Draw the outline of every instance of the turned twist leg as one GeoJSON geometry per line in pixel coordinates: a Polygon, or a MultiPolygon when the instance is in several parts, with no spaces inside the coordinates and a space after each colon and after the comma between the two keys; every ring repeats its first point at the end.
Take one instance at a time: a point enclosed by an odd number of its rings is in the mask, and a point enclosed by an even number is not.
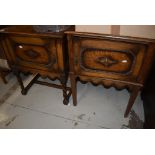
{"type": "Polygon", "coordinates": [[[60,80],[62,86],[63,94],[63,99],[64,97],[63,102],[64,105],[68,105],[70,96],[71,94],[71,90],[67,89],[66,83],[67,85],[67,80],[66,76],[62,76],[60,80]],[[69,91],[69,92],[68,93],[68,91],[69,91]]]}

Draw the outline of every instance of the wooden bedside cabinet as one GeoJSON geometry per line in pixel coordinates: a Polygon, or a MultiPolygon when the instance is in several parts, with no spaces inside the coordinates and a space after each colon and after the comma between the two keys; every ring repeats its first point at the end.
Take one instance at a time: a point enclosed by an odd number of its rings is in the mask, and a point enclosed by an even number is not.
{"type": "MultiPolygon", "coordinates": [[[[27,92],[31,86],[35,83],[49,86],[58,88],[63,90],[64,101],[64,104],[68,104],[69,98],[71,94],[70,90],[66,85],[68,74],[68,66],[67,45],[67,39],[65,33],[64,35],[64,31],[52,33],[52,32],[43,33],[35,31],[33,26],[14,26],[4,29],[1,30],[0,33],[2,39],[2,43],[7,59],[12,70],[15,74],[21,87],[23,96],[24,95],[28,93],[27,92]],[[24,87],[23,82],[20,75],[20,72],[28,73],[37,74],[34,78],[28,85],[27,87],[24,87]],[[58,85],[45,82],[36,80],[41,76],[42,77],[47,77],[52,80],[59,79],[61,84],[62,85],[58,85]]],[[[73,28],[68,28],[71,29],[73,28]]]]}
{"type": "MultiPolygon", "coordinates": [[[[0,77],[5,84],[7,84],[6,76],[11,72],[9,67],[8,66],[6,58],[1,44],[1,38],[0,41],[0,77]]],[[[0,29],[8,27],[7,25],[0,25],[0,29]]]]}
{"type": "Polygon", "coordinates": [[[145,80],[152,64],[155,54],[155,46],[154,44],[155,40],[152,40],[136,38],[116,36],[105,35],[88,33],[72,32],[67,32],[68,37],[69,55],[70,72],[69,72],[71,83],[73,102],[74,105],[77,105],[77,96],[76,79],[78,78],[82,81],[87,82],[91,82],[94,84],[101,84],[108,88],[112,86],[120,90],[120,89],[127,88],[131,94],[124,116],[127,117],[138,94],[138,93],[143,86],[145,80]]]}
{"type": "Polygon", "coordinates": [[[4,69],[4,65],[3,64],[5,60],[5,56],[3,50],[3,48],[1,46],[1,41],[0,44],[0,77],[5,84],[7,84],[7,81],[5,77],[5,73],[7,69],[4,69]]]}

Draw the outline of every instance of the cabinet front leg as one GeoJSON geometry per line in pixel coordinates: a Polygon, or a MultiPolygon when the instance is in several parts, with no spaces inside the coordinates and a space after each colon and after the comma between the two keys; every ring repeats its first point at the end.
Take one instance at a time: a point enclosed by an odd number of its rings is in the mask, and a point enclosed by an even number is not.
{"type": "Polygon", "coordinates": [[[134,87],[131,93],[129,101],[124,115],[125,118],[128,117],[129,113],[130,112],[133,105],[136,99],[136,97],[137,97],[140,90],[140,88],[139,87],[135,87],[135,89],[134,87]]]}
{"type": "Polygon", "coordinates": [[[76,106],[77,104],[77,89],[76,76],[74,74],[70,73],[70,74],[71,88],[73,101],[73,105],[76,106]]]}

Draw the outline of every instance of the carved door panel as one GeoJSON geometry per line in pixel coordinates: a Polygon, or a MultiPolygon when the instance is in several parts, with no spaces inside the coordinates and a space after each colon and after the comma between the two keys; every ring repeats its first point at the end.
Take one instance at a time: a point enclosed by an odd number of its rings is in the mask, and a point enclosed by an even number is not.
{"type": "Polygon", "coordinates": [[[27,37],[13,36],[9,36],[11,37],[7,37],[5,40],[6,43],[8,48],[7,53],[10,60],[15,65],[19,67],[22,66],[37,69],[46,70],[44,71],[53,70],[57,70],[58,65],[57,64],[57,56],[56,41],[53,39],[43,38],[27,37]]]}
{"type": "Polygon", "coordinates": [[[146,54],[147,45],[129,42],[126,42],[116,41],[105,39],[100,39],[80,38],[80,39],[75,37],[73,41],[74,61],[75,65],[74,66],[74,71],[78,74],[82,75],[100,77],[116,79],[123,80],[131,80],[135,82],[138,76],[146,54]]]}

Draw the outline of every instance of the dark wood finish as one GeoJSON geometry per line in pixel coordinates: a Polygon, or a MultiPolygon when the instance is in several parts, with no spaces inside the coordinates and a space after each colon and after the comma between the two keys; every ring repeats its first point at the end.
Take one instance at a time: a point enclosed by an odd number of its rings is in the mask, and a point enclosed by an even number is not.
{"type": "MultiPolygon", "coordinates": [[[[68,57],[67,54],[67,46],[66,42],[67,40],[66,36],[63,31],[55,33],[50,32],[44,33],[40,33],[35,31],[33,27],[34,26],[14,26],[7,28],[0,31],[1,38],[4,51],[10,66],[12,70],[16,76],[21,87],[21,91],[23,95],[26,95],[28,91],[34,83],[43,84],[43,85],[58,87],[63,90],[64,104],[68,104],[71,92],[67,87],[66,85],[68,76],[68,63],[66,63],[68,57]],[[23,82],[20,75],[21,72],[26,73],[38,74],[34,78],[28,85],[27,87],[24,87],[23,82]],[[36,80],[41,76],[42,77],[47,77],[52,80],[59,79],[61,85],[53,85],[46,82],[40,82],[36,80]]],[[[71,27],[70,30],[74,30],[74,27],[71,27]]]]}
{"type": "Polygon", "coordinates": [[[141,94],[142,100],[143,100],[144,112],[145,116],[144,127],[146,129],[155,129],[155,60],[150,73],[147,80],[146,81],[144,85],[144,88],[141,94]]]}
{"type": "Polygon", "coordinates": [[[1,42],[0,43],[0,59],[5,59],[5,55],[2,47],[1,42]]]}
{"type": "MultiPolygon", "coordinates": [[[[5,84],[7,84],[8,83],[6,79],[6,76],[11,72],[7,69],[2,67],[0,67],[0,77],[5,84]]],[[[0,59],[2,59],[6,60],[5,54],[1,44],[1,39],[0,42],[0,59]]],[[[5,26],[0,26],[0,28],[3,28],[7,26],[5,26]]]]}
{"type": "Polygon", "coordinates": [[[127,117],[129,113],[130,112],[136,98],[139,92],[140,88],[141,87],[133,87],[133,89],[131,93],[127,107],[125,112],[124,117],[127,117]]]}
{"type": "Polygon", "coordinates": [[[76,76],[72,73],[70,71],[70,78],[71,84],[71,88],[73,100],[74,107],[75,106],[77,105],[77,89],[76,80],[76,76]]]}
{"type": "Polygon", "coordinates": [[[68,36],[69,56],[70,69],[69,76],[70,74],[71,85],[73,100],[73,104],[77,106],[76,87],[76,79],[78,78],[82,81],[86,82],[90,82],[94,84],[102,84],[108,88],[113,86],[120,90],[126,88],[131,92],[130,98],[124,116],[127,117],[138,94],[138,93],[143,86],[145,80],[152,64],[155,54],[155,43],[154,45],[155,40],[144,39],[128,37],[114,36],[98,34],[89,33],[71,32],[67,32],[68,36]]]}
{"type": "Polygon", "coordinates": [[[25,88],[22,80],[22,79],[20,75],[20,73],[17,69],[15,72],[14,70],[14,73],[16,76],[21,88],[21,91],[22,95],[26,95],[28,91],[32,86],[37,79],[39,78],[39,74],[36,75],[26,87],[25,88]]]}
{"type": "Polygon", "coordinates": [[[6,79],[6,75],[8,74],[8,71],[4,71],[4,70],[0,68],[0,76],[3,82],[6,84],[8,83],[6,79]]]}

